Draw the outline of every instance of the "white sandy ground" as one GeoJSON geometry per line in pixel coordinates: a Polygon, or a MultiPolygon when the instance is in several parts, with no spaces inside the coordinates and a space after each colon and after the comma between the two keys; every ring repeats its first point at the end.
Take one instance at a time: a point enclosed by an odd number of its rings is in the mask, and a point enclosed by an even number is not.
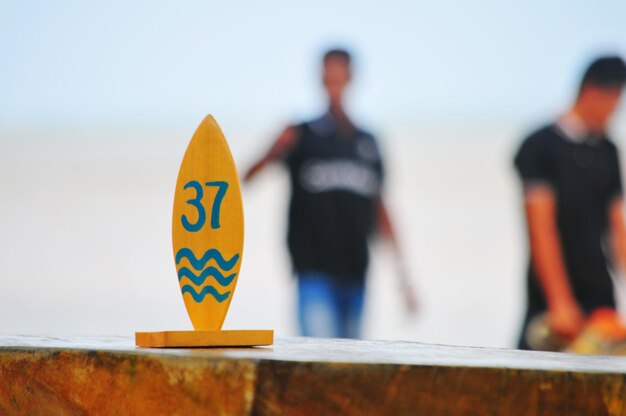
{"type": "MultiPolygon", "coordinates": [[[[173,189],[183,151],[194,130],[190,129],[146,130],[0,130],[0,334],[67,335],[130,335],[135,331],[191,329],[180,294],[172,257],[170,235],[173,189]]],[[[510,160],[524,129],[515,126],[488,126],[399,128],[384,135],[383,145],[387,159],[387,196],[419,295],[421,313],[412,320],[404,315],[392,258],[386,245],[374,244],[366,305],[365,336],[371,339],[404,340],[477,346],[512,347],[522,313],[526,250],[518,187],[510,160]]],[[[288,189],[285,172],[274,166],[243,190],[246,219],[246,241],[239,283],[224,329],[275,329],[277,336],[295,335],[294,288],[283,242],[288,189]]],[[[239,166],[242,170],[267,143],[271,132],[230,131],[224,128],[239,166]]]]}

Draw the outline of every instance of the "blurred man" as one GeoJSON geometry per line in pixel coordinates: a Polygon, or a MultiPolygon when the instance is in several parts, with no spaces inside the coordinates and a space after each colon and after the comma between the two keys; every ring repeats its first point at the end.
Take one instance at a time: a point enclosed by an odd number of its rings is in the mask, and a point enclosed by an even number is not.
{"type": "MultiPolygon", "coordinates": [[[[305,336],[359,338],[364,299],[365,277],[368,260],[367,239],[377,224],[381,233],[391,241],[400,267],[402,262],[389,217],[382,201],[383,165],[376,141],[372,135],[355,126],[345,112],[343,100],[345,91],[351,79],[351,56],[346,50],[330,50],[323,56],[323,84],[328,97],[329,107],[327,112],[318,119],[286,128],[266,154],[244,175],[247,182],[271,162],[282,161],[290,173],[291,191],[288,224],[288,245],[293,267],[298,278],[298,308],[301,333],[305,336]]],[[[408,309],[413,310],[415,306],[412,290],[405,274],[401,273],[402,289],[408,309]]]]}
{"type": "Polygon", "coordinates": [[[594,311],[604,307],[615,308],[615,300],[609,267],[619,267],[626,270],[626,231],[623,214],[623,194],[618,150],[605,131],[608,121],[616,108],[626,80],[626,66],[620,57],[604,57],[594,61],[585,72],[574,105],[555,122],[537,131],[524,140],[515,158],[515,165],[523,183],[525,208],[530,246],[530,261],[527,278],[528,306],[519,347],[530,350],[526,329],[534,318],[546,312],[549,328],[563,338],[571,340],[578,335],[587,317],[594,311]]]}

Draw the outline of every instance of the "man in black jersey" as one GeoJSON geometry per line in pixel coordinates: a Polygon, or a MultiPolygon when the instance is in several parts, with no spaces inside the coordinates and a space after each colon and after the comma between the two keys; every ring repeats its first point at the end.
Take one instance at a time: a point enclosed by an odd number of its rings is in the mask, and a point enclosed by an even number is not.
{"type": "Polygon", "coordinates": [[[606,126],[617,105],[626,81],[626,65],[620,57],[603,57],[594,61],[585,72],[574,106],[555,122],[540,129],[524,140],[515,158],[515,165],[524,187],[524,199],[530,246],[530,260],[527,279],[528,305],[518,348],[530,349],[526,329],[532,320],[546,312],[548,324],[553,332],[566,339],[572,339],[578,335],[587,317],[595,310],[602,308],[616,308],[610,269],[626,270],[626,231],[623,214],[623,193],[618,151],[606,133],[606,126]]]}
{"type": "MultiPolygon", "coordinates": [[[[323,84],[329,100],[329,109],[324,115],[315,120],[288,127],[263,157],[249,169],[244,179],[248,181],[269,163],[280,160],[285,164],[290,174],[291,192],[288,223],[288,245],[293,267],[298,279],[298,292],[299,320],[301,332],[304,336],[359,338],[364,297],[365,277],[368,260],[367,240],[376,225],[392,243],[400,269],[403,262],[381,196],[383,177],[382,161],[376,141],[372,135],[355,126],[344,111],[343,96],[351,77],[351,57],[347,51],[337,49],[326,52],[323,59],[323,84]]],[[[401,272],[403,293],[409,310],[414,310],[415,303],[408,279],[401,272]]]]}

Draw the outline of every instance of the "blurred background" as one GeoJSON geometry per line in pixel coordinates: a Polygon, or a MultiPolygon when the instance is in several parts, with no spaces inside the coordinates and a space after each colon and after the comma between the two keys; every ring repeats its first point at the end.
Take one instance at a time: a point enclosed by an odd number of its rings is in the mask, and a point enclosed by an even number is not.
{"type": "MultiPolygon", "coordinates": [[[[505,4],[497,1],[402,1],[230,2],[183,1],[30,2],[0,1],[0,334],[77,335],[132,335],[135,330],[191,329],[180,294],[171,249],[171,211],[175,181],[184,150],[197,125],[208,112],[215,116],[225,133],[241,171],[264,150],[287,123],[314,117],[326,109],[319,81],[320,57],[327,47],[346,46],[356,54],[356,75],[348,107],[356,120],[378,135],[386,158],[387,182],[386,193],[420,299],[420,313],[414,320],[405,317],[389,248],[374,243],[366,306],[365,337],[375,339],[397,339],[450,344],[513,347],[523,311],[526,246],[520,194],[510,160],[523,135],[553,119],[571,103],[586,63],[602,52],[626,54],[626,1],[528,1],[505,4]]],[[[241,277],[224,329],[274,328],[278,337],[296,335],[294,285],[284,244],[288,186],[286,173],[277,165],[243,190],[246,219],[246,238],[241,277]]],[[[626,152],[626,114],[622,107],[611,128],[618,145],[626,152]]]]}

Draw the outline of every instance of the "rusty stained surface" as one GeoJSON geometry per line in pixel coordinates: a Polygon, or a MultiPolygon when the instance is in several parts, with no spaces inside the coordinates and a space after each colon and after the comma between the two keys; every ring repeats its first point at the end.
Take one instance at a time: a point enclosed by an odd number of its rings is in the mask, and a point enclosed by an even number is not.
{"type": "Polygon", "coordinates": [[[0,352],[0,415],[184,415],[207,414],[249,414],[252,405],[256,374],[254,363],[248,360],[197,360],[181,357],[144,356],[92,351],[5,351],[0,352]]]}
{"type": "Polygon", "coordinates": [[[320,415],[324,414],[437,415],[626,415],[626,359],[617,357],[587,356],[431,345],[401,342],[326,340],[299,338],[278,340],[272,348],[234,349],[136,349],[128,338],[45,338],[0,336],[0,415],[320,415]]]}

